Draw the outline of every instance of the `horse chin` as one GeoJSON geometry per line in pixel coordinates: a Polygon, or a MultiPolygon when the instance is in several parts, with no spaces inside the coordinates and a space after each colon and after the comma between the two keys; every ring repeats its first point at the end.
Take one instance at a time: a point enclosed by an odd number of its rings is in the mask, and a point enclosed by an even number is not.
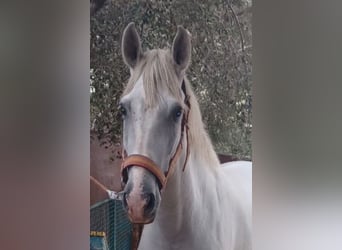
{"type": "Polygon", "coordinates": [[[136,218],[129,215],[128,216],[128,217],[131,222],[131,223],[136,224],[149,224],[153,223],[153,222],[155,218],[155,216],[148,217],[142,218],[136,218]]]}

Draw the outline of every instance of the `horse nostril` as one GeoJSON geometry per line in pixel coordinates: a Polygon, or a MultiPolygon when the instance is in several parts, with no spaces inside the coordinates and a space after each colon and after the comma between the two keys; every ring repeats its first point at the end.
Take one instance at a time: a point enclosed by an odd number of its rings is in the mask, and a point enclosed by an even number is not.
{"type": "Polygon", "coordinates": [[[145,199],[146,201],[146,203],[145,208],[147,212],[151,212],[154,209],[155,205],[155,198],[154,194],[150,193],[148,194],[147,194],[145,199]]]}

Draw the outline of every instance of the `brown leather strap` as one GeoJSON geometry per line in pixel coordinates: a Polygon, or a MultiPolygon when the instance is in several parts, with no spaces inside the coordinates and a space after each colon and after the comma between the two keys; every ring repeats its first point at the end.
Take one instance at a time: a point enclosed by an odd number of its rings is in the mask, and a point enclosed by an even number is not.
{"type": "MultiPolygon", "coordinates": [[[[173,156],[170,160],[168,169],[165,176],[166,176],[166,184],[170,176],[172,176],[174,172],[177,160],[178,160],[183,148],[183,139],[184,129],[182,128],[180,140],[178,144],[175,152],[173,156]]],[[[186,165],[186,162],[185,163],[186,165]]],[[[183,168],[184,170],[184,167],[183,168]]]]}
{"type": "Polygon", "coordinates": [[[144,226],[143,224],[134,224],[132,225],[133,229],[132,236],[132,241],[131,250],[137,250],[139,245],[140,241],[144,226]]]}
{"type": "Polygon", "coordinates": [[[188,107],[188,111],[185,118],[183,126],[183,131],[185,128],[186,138],[187,147],[186,150],[186,156],[183,167],[183,173],[184,171],[188,161],[189,153],[190,155],[189,141],[188,134],[189,136],[188,129],[189,131],[189,126],[188,124],[190,111],[191,107],[190,102],[190,96],[186,95],[185,102],[185,103],[188,107]]]}
{"type": "MultiPolygon", "coordinates": [[[[166,182],[168,178],[168,177],[172,175],[174,171],[174,166],[177,164],[175,164],[179,158],[181,152],[183,147],[183,144],[184,130],[186,134],[186,143],[187,145],[186,150],[186,154],[184,163],[183,168],[182,167],[183,171],[184,172],[186,164],[187,164],[189,154],[189,150],[188,131],[189,127],[188,126],[188,121],[190,110],[190,106],[189,97],[187,94],[185,98],[185,103],[188,107],[188,111],[184,115],[182,120],[181,129],[181,135],[176,151],[174,155],[171,159],[169,164],[169,168],[166,175],[166,182]]],[[[182,88],[185,94],[186,94],[184,82],[183,80],[182,88]]]]}
{"type": "Polygon", "coordinates": [[[127,180],[125,175],[127,175],[127,171],[124,171],[128,168],[132,166],[138,166],[146,169],[152,173],[157,179],[159,183],[161,189],[165,188],[164,187],[166,182],[166,178],[164,174],[157,164],[149,158],[145,156],[141,155],[133,154],[124,159],[124,160],[122,164],[122,168],[121,169],[123,177],[123,181],[126,182],[127,180]]]}
{"type": "Polygon", "coordinates": [[[183,173],[184,171],[188,161],[188,159],[190,152],[189,144],[188,133],[188,128],[189,130],[188,124],[184,125],[186,126],[186,141],[187,145],[186,152],[186,156],[183,167],[183,173]]]}

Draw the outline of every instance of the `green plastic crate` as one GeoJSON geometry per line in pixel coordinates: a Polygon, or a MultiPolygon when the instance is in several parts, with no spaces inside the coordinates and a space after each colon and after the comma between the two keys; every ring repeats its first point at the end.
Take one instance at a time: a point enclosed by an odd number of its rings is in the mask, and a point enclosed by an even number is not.
{"type": "MultiPolygon", "coordinates": [[[[112,200],[108,199],[91,206],[90,211],[90,231],[101,232],[105,232],[105,237],[101,240],[106,240],[107,245],[109,250],[130,250],[131,244],[132,230],[132,226],[122,206],[122,202],[118,200],[112,200]]],[[[95,245],[98,247],[100,246],[99,239],[91,235],[91,246],[95,245]]],[[[103,248],[101,249],[106,249],[105,243],[103,243],[103,248]]]]}

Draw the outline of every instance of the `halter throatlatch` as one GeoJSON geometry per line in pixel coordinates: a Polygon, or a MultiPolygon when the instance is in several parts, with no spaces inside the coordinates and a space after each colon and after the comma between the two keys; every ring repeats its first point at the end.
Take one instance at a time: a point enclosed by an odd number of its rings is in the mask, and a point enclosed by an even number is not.
{"type": "Polygon", "coordinates": [[[176,163],[179,158],[183,148],[183,144],[184,132],[186,135],[186,145],[187,143],[185,161],[182,169],[184,171],[187,163],[189,154],[188,129],[189,129],[188,125],[188,121],[190,109],[190,104],[189,97],[186,93],[185,84],[183,79],[182,85],[182,89],[185,95],[185,99],[184,101],[188,108],[187,112],[183,116],[181,124],[181,135],[176,150],[174,154],[170,160],[168,168],[165,174],[158,165],[154,161],[147,157],[143,155],[135,154],[128,156],[127,157],[126,152],[123,147],[122,156],[123,160],[121,168],[122,183],[126,183],[128,179],[128,168],[134,166],[141,167],[149,171],[155,176],[158,181],[160,191],[161,189],[162,191],[165,187],[169,177],[173,174],[176,164],[176,163]]]}

